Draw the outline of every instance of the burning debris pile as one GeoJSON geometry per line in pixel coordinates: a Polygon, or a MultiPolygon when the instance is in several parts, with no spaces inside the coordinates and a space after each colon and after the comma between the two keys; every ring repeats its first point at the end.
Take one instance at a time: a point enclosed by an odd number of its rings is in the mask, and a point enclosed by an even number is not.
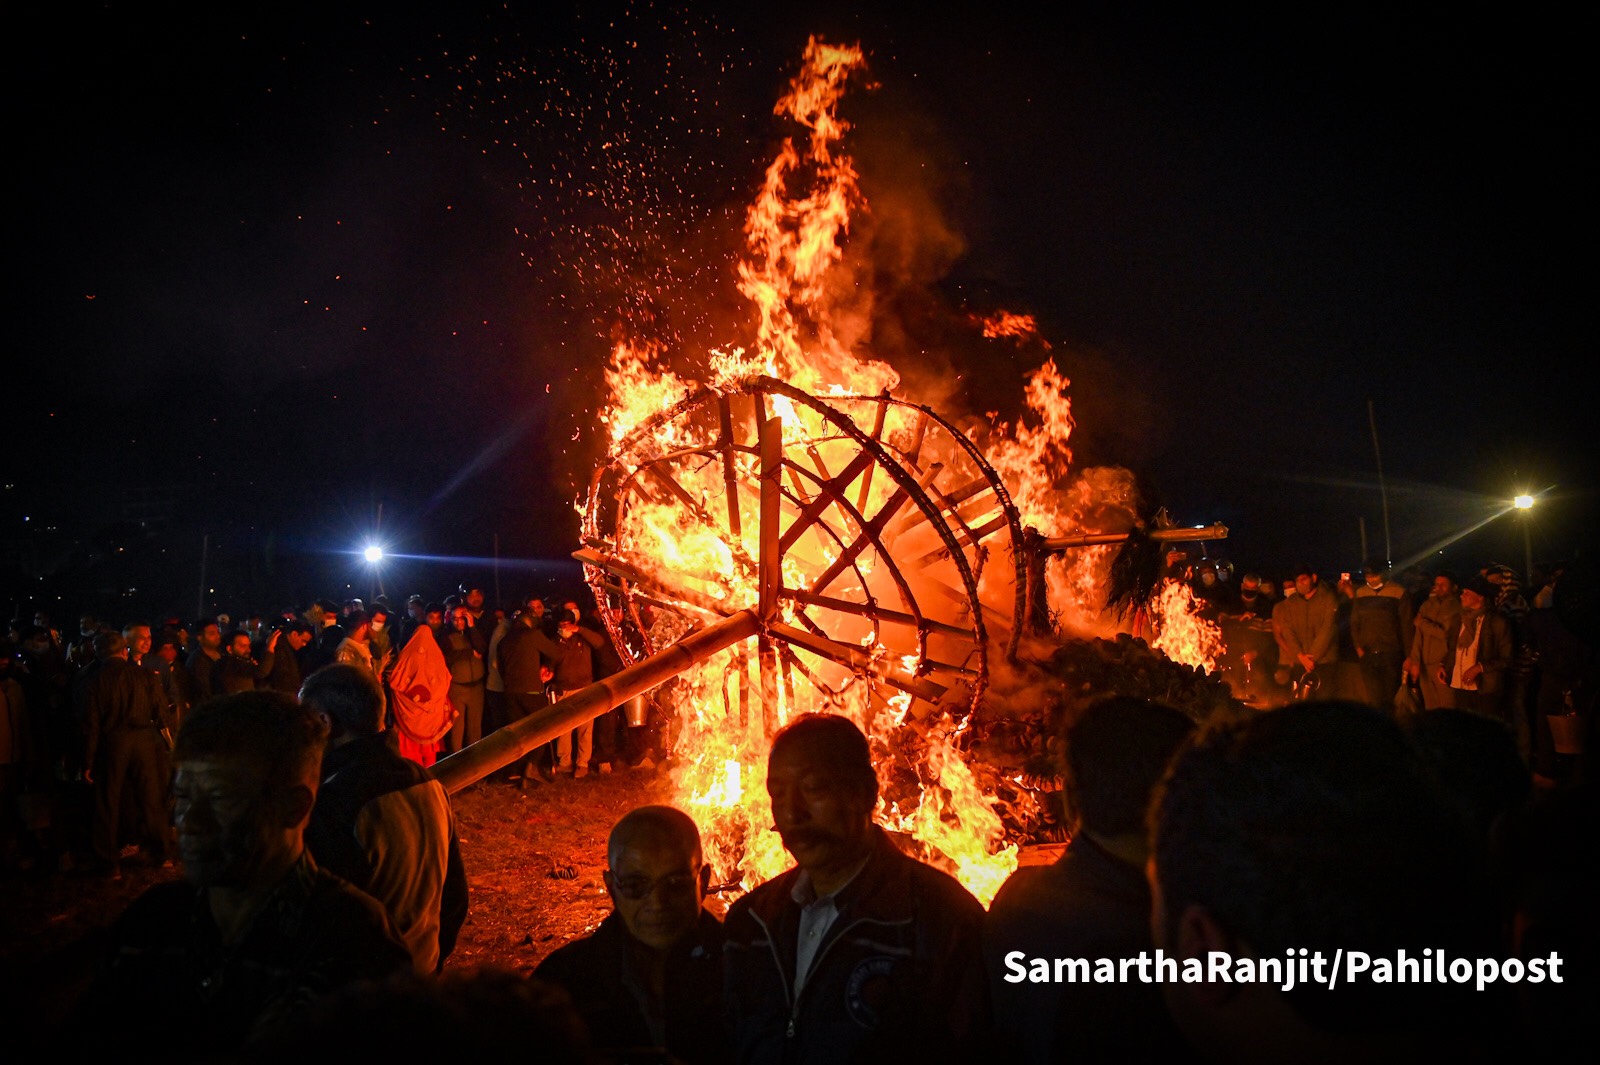
{"type": "Polygon", "coordinates": [[[987,703],[974,718],[968,753],[991,786],[1006,825],[1007,838],[1024,844],[1061,842],[1071,817],[1061,801],[1061,740],[1065,724],[1094,700],[1113,695],[1150,699],[1177,708],[1199,723],[1215,714],[1250,712],[1219,676],[1203,668],[1178,662],[1128,632],[1109,638],[1066,638],[1053,645],[1037,641],[1029,658],[1017,662],[1013,690],[987,703]]]}
{"type": "MultiPolygon", "coordinates": [[[[736,284],[753,309],[749,347],[710,348],[705,358],[673,357],[646,337],[617,344],[607,373],[609,450],[593,475],[582,509],[585,572],[614,644],[627,663],[648,663],[689,637],[700,642],[655,700],[674,717],[675,782],[680,804],[697,818],[719,876],[748,888],[788,866],[771,823],[763,775],[773,732],[800,712],[849,715],[869,737],[881,772],[880,822],[987,901],[1016,866],[1017,845],[1059,836],[1059,822],[1036,782],[1055,775],[1046,755],[1059,711],[1089,694],[1134,688],[1195,709],[1217,697],[1202,670],[1172,662],[1191,649],[1202,666],[1208,652],[1191,630],[1192,603],[1158,601],[1150,628],[1164,655],[1126,637],[1060,646],[1043,669],[1020,662],[1019,644],[1061,632],[1111,637],[1127,623],[1123,611],[1105,609],[1118,541],[1144,533],[1131,474],[1110,469],[1071,474],[1069,381],[1049,358],[1025,385],[1029,417],[1014,422],[943,414],[905,394],[895,368],[862,355],[861,331],[840,325],[846,296],[833,273],[846,261],[851,212],[865,209],[837,106],[846,86],[865,61],[861,50],[812,40],[778,112],[804,132],[783,142],[746,217],[746,254],[736,284]],[[1092,531],[1100,540],[1050,549],[1039,531],[1092,531]]],[[[1005,341],[1034,332],[1031,319],[1003,313],[978,319],[986,336],[1005,341]]]]}

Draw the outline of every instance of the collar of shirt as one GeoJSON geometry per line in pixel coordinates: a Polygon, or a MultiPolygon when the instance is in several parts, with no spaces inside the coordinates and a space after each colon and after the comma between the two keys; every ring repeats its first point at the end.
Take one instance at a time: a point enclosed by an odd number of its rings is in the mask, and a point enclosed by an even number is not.
{"type": "Polygon", "coordinates": [[[822,947],[824,941],[840,914],[839,898],[858,878],[870,859],[870,853],[858,863],[840,887],[824,896],[817,896],[812,879],[807,871],[801,870],[791,891],[791,898],[800,908],[799,923],[796,948],[795,996],[799,995],[806,982],[810,970],[822,947]]]}

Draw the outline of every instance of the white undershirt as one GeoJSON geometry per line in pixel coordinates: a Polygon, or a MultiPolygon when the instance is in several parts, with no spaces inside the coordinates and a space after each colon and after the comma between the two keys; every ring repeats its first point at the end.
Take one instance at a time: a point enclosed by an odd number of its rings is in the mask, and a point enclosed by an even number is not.
{"type": "Polygon", "coordinates": [[[1464,646],[1458,642],[1453,670],[1450,680],[1450,686],[1458,690],[1478,691],[1477,678],[1469,682],[1461,679],[1466,670],[1477,663],[1478,648],[1485,614],[1479,613],[1475,619],[1471,641],[1464,646]]]}
{"type": "Polygon", "coordinates": [[[798,998],[812,965],[829,930],[839,915],[837,900],[840,893],[851,884],[868,862],[864,858],[840,887],[824,896],[816,897],[813,883],[808,873],[802,869],[790,896],[801,908],[800,914],[794,994],[798,998]]]}

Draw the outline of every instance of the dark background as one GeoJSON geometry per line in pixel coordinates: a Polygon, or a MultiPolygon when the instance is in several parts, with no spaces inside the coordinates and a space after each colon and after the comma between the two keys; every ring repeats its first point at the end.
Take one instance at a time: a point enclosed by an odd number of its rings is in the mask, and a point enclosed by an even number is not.
{"type": "Polygon", "coordinates": [[[1386,548],[1397,564],[1553,561],[1588,553],[1594,516],[1587,326],[1593,173],[1578,31],[1539,5],[1386,6],[1264,15],[1240,6],[1062,5],[1047,22],[988,9],[935,17],[919,9],[510,4],[276,6],[178,16],[127,3],[53,5],[15,42],[11,315],[19,336],[3,373],[8,443],[0,502],[0,584],[12,613],[273,611],[317,596],[443,594],[472,579],[505,597],[575,586],[576,503],[597,452],[600,369],[619,323],[660,337],[686,362],[748,328],[732,283],[744,211],[785,128],[771,112],[811,33],[863,44],[870,71],[842,106],[870,210],[850,237],[876,291],[870,349],[951,410],[1015,416],[1043,348],[976,341],[964,316],[1001,309],[1033,314],[1073,388],[1076,464],[1127,465],[1181,524],[1226,523],[1232,535],[1202,549],[1277,576],[1303,558],[1330,575],[1386,548]],[[1531,516],[1501,514],[1516,490],[1545,492],[1531,516]],[[376,572],[356,554],[373,537],[392,554],[376,572]]]}

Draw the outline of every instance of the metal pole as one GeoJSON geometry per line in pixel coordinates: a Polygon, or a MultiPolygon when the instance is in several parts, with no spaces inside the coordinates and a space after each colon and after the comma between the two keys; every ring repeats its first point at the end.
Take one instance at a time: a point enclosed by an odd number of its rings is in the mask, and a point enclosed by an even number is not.
{"type": "Polygon", "coordinates": [[[1522,580],[1522,586],[1531,594],[1539,589],[1533,588],[1531,540],[1530,528],[1531,522],[1531,510],[1524,512],[1522,519],[1522,530],[1523,534],[1525,567],[1522,580]]]}
{"type": "Polygon", "coordinates": [[[209,533],[205,533],[203,537],[202,552],[200,563],[200,580],[197,595],[197,609],[194,616],[197,619],[206,615],[205,603],[206,591],[206,576],[209,548],[209,533]]]}
{"type": "Polygon", "coordinates": [[[1385,566],[1392,566],[1393,558],[1390,537],[1390,528],[1387,495],[1375,418],[1374,402],[1369,399],[1368,404],[1369,423],[1377,466],[1384,534],[1385,566]]]}
{"type": "MultiPolygon", "coordinates": [[[[370,588],[367,606],[369,611],[381,588],[379,573],[380,560],[371,565],[370,580],[370,588]]],[[[381,547],[382,542],[381,537],[383,504],[381,500],[376,503],[376,512],[374,526],[373,543],[381,547]]]]}
{"type": "Polygon", "coordinates": [[[753,610],[744,610],[691,634],[662,651],[570,695],[560,701],[506,726],[436,763],[432,770],[448,793],[456,793],[576,727],[657,686],[712,655],[763,631],[760,620],[753,610]]]}

